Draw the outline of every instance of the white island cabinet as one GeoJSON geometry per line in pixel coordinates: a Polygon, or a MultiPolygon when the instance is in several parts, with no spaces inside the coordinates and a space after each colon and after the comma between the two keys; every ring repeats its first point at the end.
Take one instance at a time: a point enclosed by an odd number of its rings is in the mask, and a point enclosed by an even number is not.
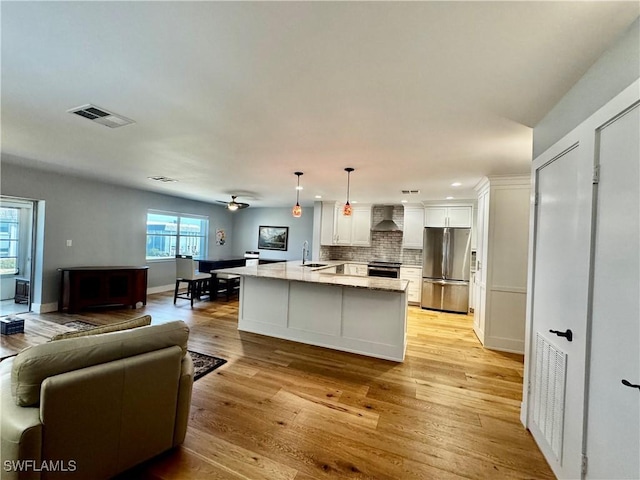
{"type": "Polygon", "coordinates": [[[335,265],[342,262],[327,262],[327,268],[302,267],[299,261],[226,269],[225,272],[241,275],[240,302],[238,324],[239,330],[395,361],[403,361],[406,347],[407,303],[407,280],[372,277],[359,277],[322,272],[335,269],[335,265]]]}

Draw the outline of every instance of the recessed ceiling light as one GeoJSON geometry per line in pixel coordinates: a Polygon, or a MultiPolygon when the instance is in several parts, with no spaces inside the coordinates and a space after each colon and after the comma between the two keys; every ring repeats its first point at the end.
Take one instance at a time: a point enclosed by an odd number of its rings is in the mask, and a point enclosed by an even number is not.
{"type": "Polygon", "coordinates": [[[455,198],[452,196],[447,196],[446,198],[447,200],[451,200],[455,198]]]}
{"type": "Polygon", "coordinates": [[[402,202],[400,203],[407,203],[408,201],[404,199],[400,201],[402,202]]]}
{"type": "Polygon", "coordinates": [[[316,200],[317,199],[321,199],[323,197],[320,195],[315,195],[316,200]]]}
{"type": "Polygon", "coordinates": [[[296,188],[295,186],[296,190],[303,190],[303,187],[301,186],[296,186],[296,188]]]}
{"type": "Polygon", "coordinates": [[[455,182],[450,185],[453,187],[458,187],[462,185],[461,182],[455,182]]]}

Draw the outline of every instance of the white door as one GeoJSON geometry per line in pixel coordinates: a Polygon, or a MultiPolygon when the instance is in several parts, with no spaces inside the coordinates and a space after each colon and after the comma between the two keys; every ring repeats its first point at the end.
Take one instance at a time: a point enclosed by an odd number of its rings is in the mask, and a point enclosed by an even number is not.
{"type": "Polygon", "coordinates": [[[554,472],[560,478],[580,478],[583,431],[585,358],[589,271],[591,219],[590,210],[592,164],[587,155],[582,155],[577,144],[535,170],[537,198],[535,228],[534,272],[532,290],[532,330],[529,360],[531,390],[527,403],[529,420],[528,425],[538,444],[554,472]],[[549,331],[565,332],[570,329],[573,335],[572,341],[549,331]]]}
{"type": "Polygon", "coordinates": [[[591,350],[588,403],[587,448],[588,467],[586,478],[639,479],[640,475],[640,304],[638,299],[640,290],[640,180],[639,157],[640,107],[636,106],[632,111],[610,123],[600,131],[600,181],[597,190],[591,350]],[[623,380],[639,387],[625,386],[623,380]]]}
{"type": "Polygon", "coordinates": [[[17,199],[3,196],[0,200],[0,214],[2,226],[0,238],[0,259],[1,263],[0,290],[0,300],[12,300],[0,303],[0,316],[30,312],[32,303],[33,279],[32,271],[33,267],[32,261],[35,253],[34,249],[35,225],[34,219],[36,210],[34,201],[17,199]]]}

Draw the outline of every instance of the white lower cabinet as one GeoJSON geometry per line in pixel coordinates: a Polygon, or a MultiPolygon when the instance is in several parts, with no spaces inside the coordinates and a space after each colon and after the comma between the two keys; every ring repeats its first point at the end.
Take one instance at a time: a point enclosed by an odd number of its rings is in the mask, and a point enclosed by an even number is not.
{"type": "Polygon", "coordinates": [[[343,273],[346,275],[357,276],[362,276],[364,277],[368,275],[368,269],[366,264],[349,263],[344,264],[344,269],[343,273]]]}
{"type": "Polygon", "coordinates": [[[422,273],[422,267],[417,267],[401,266],[400,271],[400,279],[407,280],[409,281],[409,286],[407,292],[407,299],[409,303],[416,304],[420,304],[421,299],[422,273]]]}

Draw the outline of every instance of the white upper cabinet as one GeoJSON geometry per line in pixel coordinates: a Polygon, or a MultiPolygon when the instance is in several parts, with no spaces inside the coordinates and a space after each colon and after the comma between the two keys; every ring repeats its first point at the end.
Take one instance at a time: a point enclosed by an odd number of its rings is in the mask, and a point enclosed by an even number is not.
{"type": "Polygon", "coordinates": [[[320,229],[320,245],[333,245],[335,244],[337,209],[337,204],[334,202],[322,202],[321,224],[320,229]]]}
{"type": "Polygon", "coordinates": [[[425,212],[424,206],[404,206],[404,213],[403,242],[403,248],[419,249],[423,249],[423,239],[425,212]]]}
{"type": "MultiPolygon", "coordinates": [[[[334,244],[339,245],[351,245],[352,239],[352,216],[344,216],[341,211],[337,211],[336,216],[336,220],[335,224],[336,226],[334,244]]],[[[352,215],[354,215],[354,211],[352,209],[352,215]]]]}
{"type": "Polygon", "coordinates": [[[448,227],[459,227],[463,228],[465,227],[470,228],[472,225],[472,206],[457,206],[455,207],[449,207],[447,212],[448,216],[448,227]]]}
{"type": "Polygon", "coordinates": [[[370,246],[371,242],[371,205],[352,205],[352,216],[346,216],[342,215],[342,205],[334,202],[323,202],[322,206],[321,231],[321,245],[366,246],[370,246]]]}
{"type": "Polygon", "coordinates": [[[472,225],[472,205],[464,205],[462,206],[429,206],[425,207],[425,214],[424,218],[426,227],[453,227],[470,228],[472,225]]]}
{"type": "Polygon", "coordinates": [[[447,227],[447,207],[426,207],[424,213],[425,211],[424,219],[424,223],[426,227],[447,227]]]}
{"type": "Polygon", "coordinates": [[[351,236],[351,245],[358,246],[371,246],[371,234],[372,210],[370,205],[357,205],[353,207],[351,219],[352,223],[351,236]]]}

